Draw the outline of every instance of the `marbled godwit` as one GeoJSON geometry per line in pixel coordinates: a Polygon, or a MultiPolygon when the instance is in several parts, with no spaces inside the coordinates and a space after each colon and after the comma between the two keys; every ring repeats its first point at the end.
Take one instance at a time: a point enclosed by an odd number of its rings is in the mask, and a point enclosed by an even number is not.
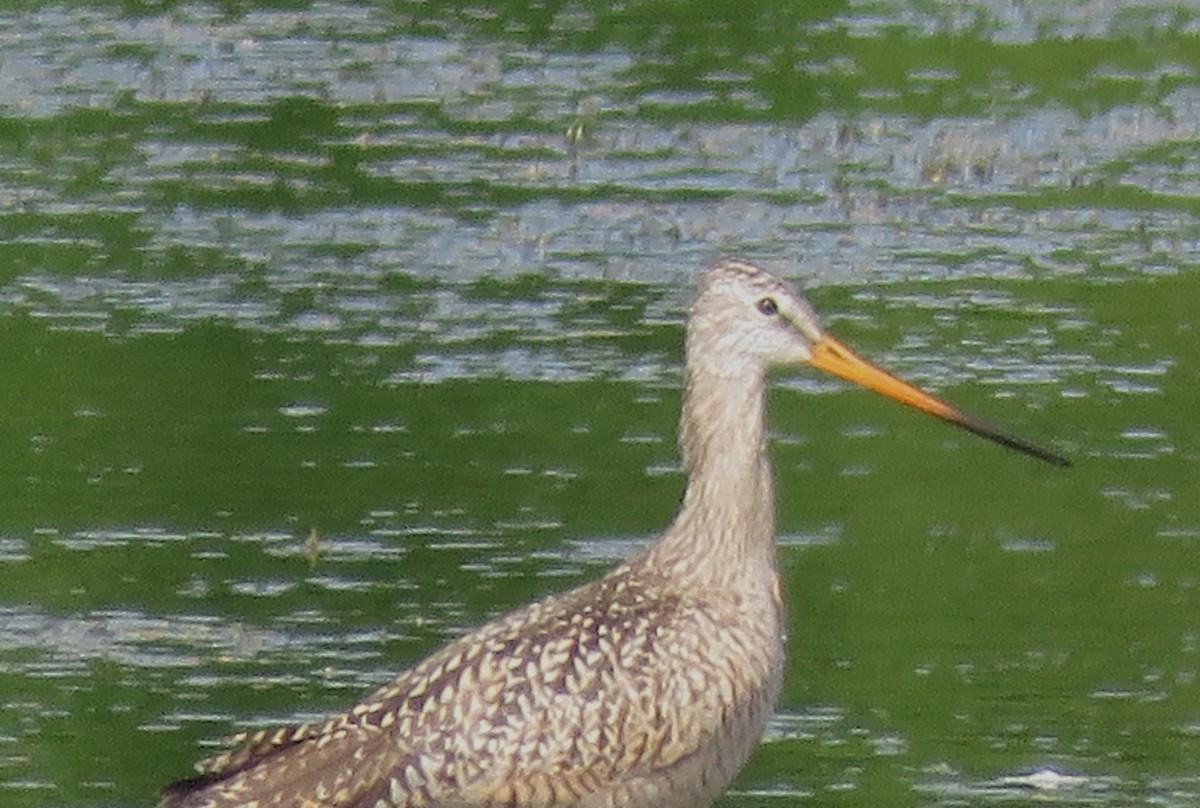
{"type": "Polygon", "coordinates": [[[522,808],[695,808],[709,804],[728,786],[758,743],[779,691],[783,666],[782,611],[776,567],[774,489],[765,436],[765,376],[771,366],[808,364],[850,380],[1014,449],[1063,467],[1069,461],[947,405],[863,361],[823,332],[810,305],[786,283],[747,263],[728,259],[706,272],[687,324],[685,387],[680,434],[687,484],[681,507],[669,528],[646,549],[599,580],[519,609],[454,641],[347,711],[320,722],[239,737],[239,747],[198,764],[199,775],[167,787],[159,808],[277,807],[348,808],[518,806],[522,808]]]}

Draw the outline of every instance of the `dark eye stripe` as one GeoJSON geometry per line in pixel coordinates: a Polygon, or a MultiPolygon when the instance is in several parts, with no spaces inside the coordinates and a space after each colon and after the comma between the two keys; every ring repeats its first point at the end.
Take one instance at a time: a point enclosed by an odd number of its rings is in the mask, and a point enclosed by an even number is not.
{"type": "Polygon", "coordinates": [[[775,316],[778,312],[778,306],[775,300],[770,297],[766,297],[759,300],[757,304],[757,308],[759,312],[766,316],[775,316]]]}

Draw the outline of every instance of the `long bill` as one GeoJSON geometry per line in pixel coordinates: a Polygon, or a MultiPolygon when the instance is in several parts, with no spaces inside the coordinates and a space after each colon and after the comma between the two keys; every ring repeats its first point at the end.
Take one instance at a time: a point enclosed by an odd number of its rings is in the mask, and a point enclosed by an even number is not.
{"type": "Polygon", "coordinates": [[[810,362],[812,366],[864,387],[953,424],[982,437],[1060,467],[1071,467],[1071,460],[1016,436],[982,419],[964,412],[926,393],[862,359],[840,342],[824,334],[814,345],[810,362]]]}

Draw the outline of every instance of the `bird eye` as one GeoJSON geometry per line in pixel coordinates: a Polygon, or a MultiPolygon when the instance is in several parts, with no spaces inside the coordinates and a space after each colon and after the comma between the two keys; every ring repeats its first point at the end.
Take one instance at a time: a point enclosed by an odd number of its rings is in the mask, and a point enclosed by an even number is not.
{"type": "Polygon", "coordinates": [[[777,314],[779,310],[776,301],[770,297],[766,297],[759,300],[757,304],[757,308],[759,312],[766,316],[773,316],[777,314]]]}

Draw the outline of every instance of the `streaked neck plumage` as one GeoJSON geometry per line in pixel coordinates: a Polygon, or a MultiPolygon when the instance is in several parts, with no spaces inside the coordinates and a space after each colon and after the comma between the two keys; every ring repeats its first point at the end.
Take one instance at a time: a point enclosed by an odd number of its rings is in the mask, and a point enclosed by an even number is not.
{"type": "MultiPolygon", "coordinates": [[[[672,525],[649,551],[657,565],[697,585],[743,589],[749,582],[772,583],[775,575],[775,514],[773,473],[767,453],[765,419],[765,369],[752,362],[734,367],[711,365],[702,361],[689,361],[684,388],[680,437],[687,483],[681,507],[672,525]]],[[[689,351],[699,349],[689,341],[689,351]]]]}

